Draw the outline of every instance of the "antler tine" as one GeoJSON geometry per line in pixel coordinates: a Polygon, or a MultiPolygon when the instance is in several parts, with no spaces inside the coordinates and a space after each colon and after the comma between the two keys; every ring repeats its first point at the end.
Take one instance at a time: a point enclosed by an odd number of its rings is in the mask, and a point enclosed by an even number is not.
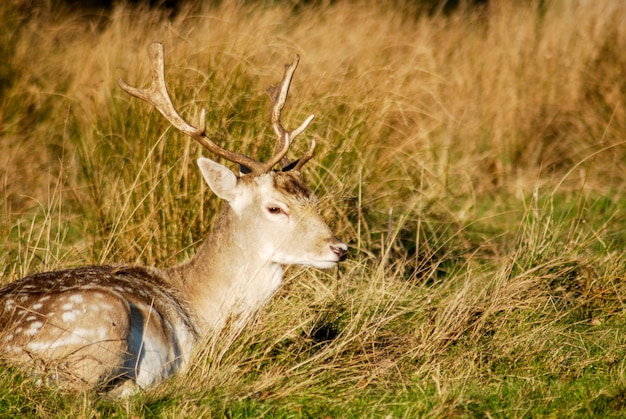
{"type": "MultiPolygon", "coordinates": [[[[305,130],[313,119],[315,115],[310,115],[300,126],[292,131],[289,131],[284,128],[281,121],[282,111],[284,107],[293,75],[298,65],[300,58],[298,54],[295,54],[293,62],[285,66],[285,72],[280,82],[277,86],[271,86],[268,90],[272,103],[271,122],[274,130],[278,138],[275,155],[267,163],[273,162],[272,166],[280,162],[282,170],[292,162],[285,156],[293,140],[305,130]]],[[[299,159],[296,167],[300,168],[313,156],[315,147],[315,141],[313,141],[311,147],[303,157],[299,159]]]]}
{"type": "Polygon", "coordinates": [[[303,156],[298,159],[295,165],[292,170],[294,170],[298,171],[314,156],[315,152],[316,144],[315,140],[312,140],[311,145],[309,149],[303,156]]]}
{"type": "Polygon", "coordinates": [[[152,83],[148,89],[139,89],[128,84],[123,79],[118,79],[118,85],[129,94],[150,103],[178,130],[189,136],[213,153],[230,161],[249,168],[253,175],[258,175],[268,172],[267,165],[257,161],[243,154],[232,152],[217,145],[207,137],[205,132],[206,128],[205,110],[201,109],[198,127],[194,127],[182,118],[175,108],[168,93],[164,73],[164,58],[163,45],[158,42],[154,42],[147,47],[151,66],[152,83]]]}

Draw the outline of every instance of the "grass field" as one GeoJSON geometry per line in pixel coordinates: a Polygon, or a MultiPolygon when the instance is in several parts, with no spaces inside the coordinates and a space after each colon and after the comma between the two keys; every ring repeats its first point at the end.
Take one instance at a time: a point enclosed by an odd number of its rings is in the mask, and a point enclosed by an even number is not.
{"type": "Polygon", "coordinates": [[[626,4],[618,1],[490,1],[488,6],[461,7],[448,12],[387,1],[271,2],[181,7],[176,13],[120,4],[109,10],[76,10],[48,1],[42,7],[11,1],[0,4],[0,267],[2,285],[34,272],[105,262],[170,266],[191,256],[207,232],[221,203],[203,185],[194,161],[203,152],[146,104],[127,96],[115,83],[119,77],[141,87],[150,83],[146,46],[157,39],[165,44],[167,78],[174,101],[189,120],[207,108],[207,130],[218,143],[263,159],[271,153],[274,139],[265,89],[277,81],[295,52],[302,56],[283,121],[292,127],[314,112],[316,119],[292,152],[297,155],[315,138],[319,151],[303,173],[319,196],[323,214],[339,237],[350,244],[349,259],[334,271],[290,267],[278,295],[242,332],[208,336],[190,369],[149,392],[120,401],[89,392],[77,395],[55,388],[41,388],[10,365],[0,366],[0,417],[619,417],[626,415],[626,65],[626,4]]]}

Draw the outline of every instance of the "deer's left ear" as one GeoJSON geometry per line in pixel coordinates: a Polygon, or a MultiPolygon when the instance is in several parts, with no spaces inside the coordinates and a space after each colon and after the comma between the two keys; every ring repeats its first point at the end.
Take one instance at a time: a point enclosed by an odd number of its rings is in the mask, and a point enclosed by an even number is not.
{"type": "Polygon", "coordinates": [[[197,162],[203,176],[205,180],[213,192],[221,198],[231,203],[237,195],[237,188],[238,178],[230,169],[208,158],[200,157],[197,162]]]}

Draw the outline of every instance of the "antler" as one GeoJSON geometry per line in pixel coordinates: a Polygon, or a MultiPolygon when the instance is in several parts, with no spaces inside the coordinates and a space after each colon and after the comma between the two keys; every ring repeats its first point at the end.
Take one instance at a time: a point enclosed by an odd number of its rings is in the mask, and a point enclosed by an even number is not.
{"type": "MultiPolygon", "coordinates": [[[[261,162],[243,154],[230,151],[221,147],[208,138],[206,134],[206,109],[201,110],[197,128],[190,124],[178,113],[173,104],[167,90],[164,73],[164,58],[163,45],[158,42],[154,42],[147,47],[151,65],[152,84],[146,89],[139,89],[128,84],[123,79],[118,79],[118,85],[129,94],[150,103],[177,129],[192,138],[204,147],[215,154],[227,160],[238,164],[248,169],[254,177],[269,172],[279,162],[286,161],[288,165],[290,162],[285,157],[292,140],[306,128],[314,116],[310,116],[298,129],[291,132],[285,131],[280,122],[280,115],[285,102],[289,85],[299,57],[296,56],[295,63],[287,68],[291,68],[289,75],[287,70],[280,84],[280,92],[278,102],[273,104],[272,121],[275,130],[279,136],[279,141],[275,155],[266,162],[261,162]],[[281,136],[277,130],[281,130],[281,136]]],[[[293,167],[299,170],[303,166],[302,160],[307,161],[312,157],[315,145],[315,141],[310,149],[293,167]]]]}
{"type": "MultiPolygon", "coordinates": [[[[271,118],[272,126],[278,138],[276,149],[277,156],[284,149],[289,147],[292,141],[307,128],[315,115],[310,115],[299,127],[291,131],[286,130],[283,126],[281,120],[282,111],[284,107],[293,75],[296,69],[300,59],[299,55],[295,54],[292,64],[285,65],[285,72],[280,82],[277,86],[271,86],[268,90],[272,103],[272,109],[271,118]]],[[[309,149],[300,159],[293,163],[286,157],[286,153],[280,158],[280,165],[283,170],[300,170],[303,165],[314,156],[316,144],[314,139],[309,149]]]]}

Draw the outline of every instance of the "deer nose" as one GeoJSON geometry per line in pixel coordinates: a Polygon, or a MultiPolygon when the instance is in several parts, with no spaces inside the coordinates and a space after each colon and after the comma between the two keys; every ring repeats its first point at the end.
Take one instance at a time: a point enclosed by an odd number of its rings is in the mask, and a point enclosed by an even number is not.
{"type": "Polygon", "coordinates": [[[344,261],[346,259],[347,255],[348,247],[345,243],[339,242],[338,243],[330,245],[330,250],[338,256],[338,260],[340,261],[344,261]]]}

